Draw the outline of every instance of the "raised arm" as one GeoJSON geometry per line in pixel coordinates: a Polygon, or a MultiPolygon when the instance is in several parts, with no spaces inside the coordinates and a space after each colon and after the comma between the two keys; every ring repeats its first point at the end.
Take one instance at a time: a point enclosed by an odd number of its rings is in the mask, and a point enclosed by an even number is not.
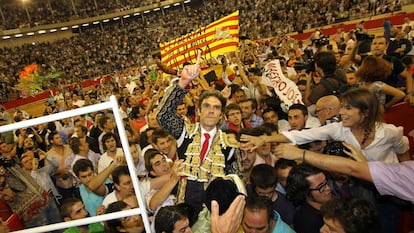
{"type": "Polygon", "coordinates": [[[167,199],[178,182],[180,178],[179,172],[182,168],[182,161],[180,160],[176,160],[178,161],[175,161],[173,166],[171,175],[168,181],[154,194],[149,203],[148,206],[151,211],[155,211],[157,208],[161,206],[163,202],[167,199]]]}
{"type": "Polygon", "coordinates": [[[306,106],[308,106],[312,105],[312,101],[311,103],[308,99],[311,93],[312,85],[312,80],[311,75],[313,74],[309,73],[306,73],[306,71],[305,70],[306,77],[306,83],[305,92],[305,96],[302,96],[303,101],[306,106]]]}
{"type": "MultiPolygon", "coordinates": [[[[350,159],[343,158],[343,157],[327,155],[305,150],[300,149],[295,146],[286,144],[282,144],[276,147],[276,155],[279,157],[292,160],[298,160],[327,171],[336,172],[372,182],[373,181],[369,170],[368,163],[365,161],[358,162],[350,159]]],[[[356,148],[349,144],[345,143],[343,144],[351,151],[344,153],[351,154],[360,153],[356,148]]]]}
{"type": "Polygon", "coordinates": [[[244,67],[244,66],[241,61],[238,54],[237,53],[235,54],[236,58],[236,62],[238,66],[239,73],[244,85],[247,87],[248,86],[250,82],[245,72],[244,67]]]}
{"type": "Polygon", "coordinates": [[[182,72],[181,76],[177,84],[175,84],[168,88],[159,106],[159,110],[157,114],[157,119],[161,127],[165,130],[175,138],[179,138],[181,136],[184,126],[184,121],[176,112],[176,108],[178,105],[184,98],[188,91],[185,89],[188,84],[197,77],[199,76],[201,70],[200,67],[200,58],[201,54],[199,54],[197,59],[197,63],[193,65],[189,65],[184,68],[182,72]]]}
{"type": "Polygon", "coordinates": [[[260,136],[253,136],[242,134],[239,141],[244,142],[244,148],[253,150],[265,144],[265,143],[274,142],[285,143],[289,143],[290,141],[287,137],[282,134],[268,135],[269,136],[264,135],[260,136]]]}
{"type": "Polygon", "coordinates": [[[169,179],[171,175],[170,173],[158,177],[152,178],[150,180],[150,189],[160,189],[169,179]]]}
{"type": "Polygon", "coordinates": [[[409,72],[408,69],[404,69],[404,70],[400,75],[406,79],[406,88],[405,93],[407,94],[405,100],[409,102],[411,104],[409,105],[414,105],[414,96],[412,95],[413,93],[413,81],[409,72]]]}
{"type": "Polygon", "coordinates": [[[114,161],[106,168],[101,172],[91,179],[91,180],[87,185],[88,189],[98,195],[103,196],[106,194],[106,188],[104,184],[105,181],[114,170],[124,162],[121,157],[117,157],[115,161],[114,161]]]}
{"type": "Polygon", "coordinates": [[[392,97],[391,100],[390,100],[384,105],[385,109],[388,109],[393,105],[397,103],[401,100],[406,96],[404,92],[399,89],[398,89],[387,84],[384,84],[381,89],[381,92],[392,97]]]}

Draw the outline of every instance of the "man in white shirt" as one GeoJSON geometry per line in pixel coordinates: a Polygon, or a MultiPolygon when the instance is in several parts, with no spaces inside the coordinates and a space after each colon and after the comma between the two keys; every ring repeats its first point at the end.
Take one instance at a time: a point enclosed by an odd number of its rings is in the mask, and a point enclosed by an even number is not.
{"type": "Polygon", "coordinates": [[[105,152],[100,158],[98,162],[98,173],[102,172],[105,168],[109,166],[111,162],[115,160],[116,157],[123,157],[124,153],[122,149],[117,147],[116,142],[115,135],[112,133],[106,133],[102,138],[104,148],[105,152]]]}
{"type": "Polygon", "coordinates": [[[83,107],[85,103],[84,100],[80,99],[79,99],[78,95],[74,93],[73,95],[72,93],[72,97],[73,105],[79,107],[83,107]]]}
{"type": "Polygon", "coordinates": [[[114,202],[119,201],[123,201],[127,202],[126,199],[132,198],[136,198],[135,195],[134,188],[130,174],[127,166],[120,166],[115,169],[112,173],[112,177],[114,184],[115,190],[107,195],[104,199],[102,205],[104,205],[106,209],[108,205],[114,202]]]}
{"type": "MultiPolygon", "coordinates": [[[[290,129],[288,130],[301,130],[307,128],[312,128],[320,126],[319,120],[316,118],[309,115],[308,110],[306,106],[302,104],[293,104],[293,105],[289,107],[288,116],[288,121],[290,129]]],[[[282,128],[280,131],[284,131],[282,128]]]]}

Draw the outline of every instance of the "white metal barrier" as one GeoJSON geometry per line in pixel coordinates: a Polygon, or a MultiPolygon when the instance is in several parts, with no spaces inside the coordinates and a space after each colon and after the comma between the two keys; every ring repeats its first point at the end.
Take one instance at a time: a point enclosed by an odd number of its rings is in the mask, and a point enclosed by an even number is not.
{"type": "Polygon", "coordinates": [[[50,232],[56,230],[65,229],[70,227],[86,225],[97,222],[101,222],[114,219],[141,214],[146,232],[151,232],[148,217],[146,211],[146,207],[144,204],[138,185],[139,181],[136,172],[134,162],[132,158],[127,137],[126,138],[125,130],[119,111],[118,103],[115,96],[111,96],[110,101],[63,112],[36,118],[2,126],[0,128],[0,133],[16,130],[21,128],[25,128],[40,124],[58,120],[71,117],[99,111],[107,109],[112,109],[124,152],[138,202],[140,207],[133,209],[107,214],[66,222],[59,223],[16,231],[18,233],[29,233],[50,232]]]}

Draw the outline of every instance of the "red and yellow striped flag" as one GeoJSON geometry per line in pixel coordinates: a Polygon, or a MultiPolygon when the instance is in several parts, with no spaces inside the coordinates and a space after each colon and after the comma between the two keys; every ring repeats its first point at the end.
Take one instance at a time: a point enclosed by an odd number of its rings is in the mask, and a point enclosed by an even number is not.
{"type": "Polygon", "coordinates": [[[238,18],[239,12],[237,11],[212,23],[205,27],[200,28],[195,31],[165,43],[160,43],[161,58],[162,62],[172,68],[180,67],[185,62],[195,62],[198,53],[201,52],[204,59],[209,59],[228,52],[237,51],[239,40],[239,22],[238,18]]]}

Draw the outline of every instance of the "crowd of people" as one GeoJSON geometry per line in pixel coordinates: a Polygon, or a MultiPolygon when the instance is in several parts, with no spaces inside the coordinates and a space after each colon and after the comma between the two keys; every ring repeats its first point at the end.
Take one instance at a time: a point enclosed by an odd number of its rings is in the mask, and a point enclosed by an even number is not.
{"type": "MultiPolygon", "coordinates": [[[[241,51],[231,52],[209,61],[202,61],[199,56],[196,63],[184,66],[180,71],[165,68],[157,56],[152,59],[156,67],[124,67],[107,81],[87,89],[78,84],[70,90],[61,88],[51,94],[44,106],[44,115],[74,109],[108,100],[110,95],[116,95],[123,124],[115,124],[113,111],[102,111],[60,120],[1,134],[0,197],[8,214],[17,214],[20,223],[9,227],[26,228],[64,221],[70,221],[137,207],[137,200],[117,128],[124,126],[144,202],[154,232],[249,232],[253,231],[310,233],[317,232],[397,232],[401,211],[411,208],[414,197],[410,178],[413,172],[409,147],[412,136],[403,136],[403,128],[382,122],[383,110],[392,111],[392,105],[404,101],[414,105],[412,40],[407,39],[406,29],[413,23],[407,18],[403,28],[391,27],[389,38],[381,34],[368,38],[338,31],[338,43],[324,44],[321,34],[313,34],[312,47],[307,47],[285,37],[241,51]],[[282,98],[273,86],[265,85],[263,73],[267,64],[275,60],[279,60],[282,75],[296,84],[301,101],[283,109],[282,98]],[[207,65],[217,67],[215,74],[200,72],[207,65]],[[350,156],[356,161],[338,158],[329,155],[350,156]],[[180,73],[178,80],[173,81],[176,73],[180,73]],[[398,180],[402,184],[395,185],[393,180],[398,180]],[[306,64],[312,58],[314,64],[306,64]]],[[[69,228],[64,232],[76,232],[92,229],[97,232],[143,232],[142,216],[132,216],[123,219],[69,228]]],[[[12,114],[1,107],[0,125],[34,118],[22,109],[12,114]]],[[[111,62],[119,59],[106,45],[102,51],[111,62]]],[[[363,25],[359,25],[356,33],[364,33],[363,25]]]]}
{"type": "MultiPolygon", "coordinates": [[[[283,35],[292,32],[321,26],[340,21],[371,16],[372,9],[376,9],[374,15],[393,11],[400,8],[400,3],[377,0],[374,7],[368,0],[360,2],[348,1],[327,1],[324,8],[320,8],[320,1],[309,1],[302,3],[295,1],[273,3],[268,1],[194,1],[185,5],[185,10],[180,6],[149,13],[143,16],[133,17],[95,27],[82,28],[79,35],[57,41],[23,45],[17,47],[0,49],[0,81],[3,88],[0,102],[10,101],[21,96],[13,87],[18,83],[18,75],[24,66],[34,63],[42,65],[45,73],[50,72],[52,66],[62,73],[61,80],[65,80],[64,84],[116,73],[129,67],[149,65],[148,56],[154,51],[158,50],[159,43],[168,41],[212,22],[235,11],[240,9],[240,34],[252,39],[266,38],[283,35]],[[295,17],[302,14],[304,17],[295,17]]],[[[66,21],[73,19],[71,1],[52,1],[49,6],[41,6],[48,3],[41,1],[32,1],[27,3],[32,20],[39,19],[39,24],[66,21]],[[53,8],[53,14],[48,11],[53,8]]],[[[15,24],[8,21],[22,20],[26,19],[24,8],[16,6],[15,2],[0,6],[4,28],[17,28],[15,24]]],[[[98,9],[107,9],[101,11],[108,12],[116,6],[137,6],[132,4],[149,4],[153,1],[126,2],[122,1],[111,2],[107,1],[97,1],[98,9]]],[[[76,12],[95,12],[93,1],[80,2],[74,1],[76,12]]],[[[57,86],[57,81],[53,83],[45,83],[45,89],[57,86]]],[[[95,14],[86,13],[79,18],[91,17],[95,14]]]]}
{"type": "MultiPolygon", "coordinates": [[[[246,15],[251,15],[253,9],[254,15],[251,19],[253,24],[269,21],[269,17],[282,23],[288,22],[299,28],[303,24],[321,24],[323,25],[332,23],[336,20],[349,20],[366,17],[379,14],[391,12],[401,9],[401,1],[378,1],[374,2],[366,0],[364,1],[326,1],[322,2],[322,9],[319,1],[292,1],[273,4],[265,1],[251,2],[250,1],[218,1],[220,5],[224,4],[228,8],[233,8],[237,6],[242,6],[246,11],[246,15]],[[312,21],[306,21],[306,17],[302,18],[297,18],[293,16],[297,13],[303,13],[304,16],[309,16],[312,21]],[[271,12],[278,12],[277,15],[271,12]]],[[[136,1],[126,0],[112,0],[98,1],[93,0],[83,1],[60,0],[51,2],[36,1],[24,2],[7,2],[1,6],[2,16],[0,23],[5,29],[11,29],[36,26],[54,23],[66,22],[77,19],[81,19],[137,8],[154,4],[158,5],[163,1],[157,0],[136,1]]],[[[210,5],[210,1],[198,1],[206,5],[210,5]]]]}
{"type": "MultiPolygon", "coordinates": [[[[145,209],[150,217],[152,232],[205,232],[224,233],[247,232],[295,232],[302,233],[325,232],[397,232],[401,211],[411,210],[414,199],[412,157],[409,153],[409,140],[413,140],[414,133],[404,137],[402,128],[382,122],[383,111],[391,111],[394,104],[405,101],[414,105],[412,29],[414,25],[408,17],[402,27],[391,27],[373,37],[367,34],[362,21],[355,30],[348,32],[340,30],[327,42],[319,29],[314,33],[309,46],[285,36],[281,35],[265,43],[242,42],[251,45],[210,60],[203,60],[175,69],[166,69],[157,55],[147,58],[163,39],[176,37],[234,11],[236,1],[210,1],[164,12],[152,13],[138,19],[115,22],[100,28],[82,29],[78,36],[60,41],[2,49],[1,68],[5,87],[12,85],[22,67],[33,62],[42,65],[46,72],[52,65],[63,72],[61,81],[45,83],[44,88],[58,87],[45,102],[43,116],[107,101],[111,95],[116,95],[123,124],[115,124],[113,111],[106,110],[0,133],[0,218],[9,222],[7,227],[0,221],[0,227],[16,230],[84,218],[138,207],[138,201],[122,147],[118,128],[124,128],[137,175],[145,209]],[[265,82],[265,66],[276,60],[280,61],[281,75],[295,84],[300,101],[287,106],[281,93],[265,82]],[[109,74],[109,79],[103,79],[99,85],[85,88],[80,84],[82,80],[109,74]],[[208,65],[218,69],[214,74],[202,72],[208,65]]],[[[265,1],[247,2],[241,5],[254,16],[251,22],[241,13],[240,24],[247,36],[253,38],[268,37],[266,33],[282,27],[272,13],[279,5],[296,11],[297,2],[277,3],[268,8],[265,1]]],[[[69,228],[63,232],[143,232],[144,226],[141,215],[69,228]]],[[[0,126],[34,118],[22,108],[13,113],[0,107],[0,126]]],[[[308,1],[301,6],[316,6],[316,1],[308,1]]]]}
{"type": "Polygon", "coordinates": [[[7,2],[1,6],[1,9],[3,16],[0,22],[4,29],[9,29],[33,27],[42,25],[65,22],[78,19],[82,19],[131,9],[154,4],[160,2],[159,0],[133,1],[129,0],[113,1],[108,0],[102,1],[97,1],[93,0],[89,1],[71,1],[63,0],[61,1],[45,2],[41,1],[19,2],[7,2]]]}

